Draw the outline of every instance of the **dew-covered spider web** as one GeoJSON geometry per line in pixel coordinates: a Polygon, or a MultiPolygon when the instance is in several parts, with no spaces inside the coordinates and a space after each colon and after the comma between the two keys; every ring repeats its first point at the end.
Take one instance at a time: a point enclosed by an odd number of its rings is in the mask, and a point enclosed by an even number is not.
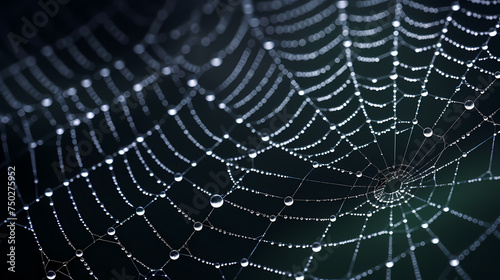
{"type": "MultiPolygon", "coordinates": [[[[55,2],[58,10],[28,38],[22,37],[28,30],[16,3],[3,10],[3,47],[0,56],[1,160],[2,174],[10,165],[16,168],[16,273],[3,270],[4,279],[337,279],[488,279],[500,276],[500,171],[498,150],[500,55],[500,2],[483,0],[455,1],[368,0],[360,1],[295,0],[269,1],[77,1],[55,2]]],[[[32,2],[28,22],[36,11],[44,9],[32,2]]],[[[8,232],[6,219],[1,222],[2,233],[8,232]]],[[[3,239],[1,252],[7,252],[7,241],[3,239]]]]}

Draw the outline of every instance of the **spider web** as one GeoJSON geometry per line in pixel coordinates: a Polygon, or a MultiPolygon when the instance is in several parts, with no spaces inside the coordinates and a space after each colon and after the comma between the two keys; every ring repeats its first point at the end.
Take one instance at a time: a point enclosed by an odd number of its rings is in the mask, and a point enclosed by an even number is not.
{"type": "Polygon", "coordinates": [[[498,95],[495,84],[499,78],[499,7],[497,1],[335,1],[240,1],[195,3],[173,1],[144,3],[114,2],[96,13],[73,2],[61,8],[63,18],[57,18],[13,56],[12,48],[3,52],[0,86],[1,99],[2,168],[16,166],[17,215],[18,265],[29,265],[33,279],[380,279],[467,279],[498,275],[500,214],[498,210],[498,95]],[[71,19],[83,9],[90,14],[86,18],[71,19]]]}

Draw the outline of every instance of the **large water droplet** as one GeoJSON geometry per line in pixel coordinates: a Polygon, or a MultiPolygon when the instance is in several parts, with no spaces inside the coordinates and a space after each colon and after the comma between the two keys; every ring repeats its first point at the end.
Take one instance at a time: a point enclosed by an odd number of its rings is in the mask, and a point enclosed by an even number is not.
{"type": "Polygon", "coordinates": [[[222,64],[222,60],[221,59],[217,57],[218,58],[215,58],[211,59],[210,64],[215,67],[217,67],[221,65],[222,64]]]}
{"type": "Polygon", "coordinates": [[[47,98],[43,99],[41,103],[43,105],[41,106],[48,107],[52,104],[52,100],[50,98],[47,98]]]}
{"type": "Polygon", "coordinates": [[[274,47],[274,42],[270,41],[265,41],[263,45],[264,49],[269,50],[273,49],[274,47]]]}
{"type": "Polygon", "coordinates": [[[179,182],[183,180],[183,175],[180,173],[176,173],[174,176],[174,180],[177,182],[179,182]]]}
{"type": "Polygon", "coordinates": [[[105,160],[106,164],[112,164],[114,160],[112,156],[111,155],[107,155],[109,156],[106,156],[105,160]]]}
{"type": "Polygon", "coordinates": [[[249,157],[252,158],[252,159],[257,157],[257,153],[256,150],[252,149],[250,149],[249,152],[249,157]]]}
{"type": "Polygon", "coordinates": [[[348,1],[344,0],[340,0],[342,1],[338,1],[336,5],[338,9],[345,9],[348,5],[348,1]]]}
{"type": "Polygon", "coordinates": [[[318,252],[321,251],[322,247],[320,243],[318,242],[314,242],[311,247],[312,247],[312,251],[314,252],[318,252]]]}
{"type": "Polygon", "coordinates": [[[83,255],[83,251],[79,249],[78,248],[75,252],[75,255],[78,257],[82,257],[83,255]]]}
{"type": "Polygon", "coordinates": [[[53,195],[53,190],[51,188],[47,188],[45,191],[45,196],[50,197],[53,195]]]}
{"type": "Polygon", "coordinates": [[[427,127],[423,130],[423,135],[426,137],[431,137],[433,134],[433,130],[431,128],[427,127]]]}
{"type": "Polygon", "coordinates": [[[288,196],[284,198],[284,203],[286,206],[290,206],[294,203],[294,199],[290,196],[288,196]]]}
{"type": "Polygon", "coordinates": [[[200,222],[195,222],[193,225],[194,230],[197,231],[201,231],[203,227],[202,223],[200,222]]]}
{"type": "Polygon", "coordinates": [[[246,267],[250,264],[249,263],[248,259],[244,258],[242,259],[241,259],[240,263],[242,267],[246,267]]]}
{"type": "Polygon", "coordinates": [[[198,83],[197,79],[193,79],[195,78],[191,79],[187,81],[187,85],[190,87],[194,87],[199,84],[198,83]]]}
{"type": "Polygon", "coordinates": [[[176,250],[172,250],[169,255],[170,259],[175,260],[177,260],[180,256],[179,252],[176,250]]]}
{"type": "Polygon", "coordinates": [[[220,208],[223,204],[224,202],[223,198],[219,195],[213,195],[210,200],[210,203],[213,208],[220,208]]]}
{"type": "Polygon", "coordinates": [[[107,234],[111,236],[115,235],[115,232],[116,234],[115,228],[112,227],[108,228],[107,233],[107,234]]]}
{"type": "Polygon", "coordinates": [[[136,214],[139,216],[141,216],[145,214],[145,209],[142,207],[140,206],[136,208],[136,214]]]}
{"type": "Polygon", "coordinates": [[[88,177],[89,173],[87,169],[82,169],[81,176],[85,178],[86,177],[88,177]]]}
{"type": "Polygon", "coordinates": [[[295,280],[304,280],[305,278],[304,274],[302,273],[304,272],[296,272],[294,275],[295,280]]]}
{"type": "Polygon", "coordinates": [[[468,110],[472,110],[474,107],[474,102],[471,100],[466,100],[464,104],[465,109],[468,110]]]}
{"type": "Polygon", "coordinates": [[[50,279],[51,280],[56,278],[56,273],[54,271],[50,270],[46,273],[47,280],[48,279],[50,279]]]}

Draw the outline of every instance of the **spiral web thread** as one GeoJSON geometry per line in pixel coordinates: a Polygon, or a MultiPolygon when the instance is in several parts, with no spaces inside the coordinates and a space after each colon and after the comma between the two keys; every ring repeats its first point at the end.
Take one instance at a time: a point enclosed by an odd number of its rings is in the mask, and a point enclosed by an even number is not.
{"type": "Polygon", "coordinates": [[[105,243],[115,246],[141,279],[162,278],[175,279],[182,262],[196,263],[201,271],[217,274],[217,279],[242,279],[259,272],[266,279],[359,279],[380,276],[390,279],[400,263],[408,262],[406,274],[417,279],[425,278],[429,266],[439,266],[439,272],[430,279],[455,274],[465,280],[482,273],[465,265],[486,240],[498,248],[500,216],[492,200],[482,201],[491,211],[468,214],[469,209],[479,207],[462,199],[473,193],[494,194],[493,185],[499,180],[497,155],[498,101],[494,91],[496,80],[500,79],[498,49],[499,8],[496,1],[422,3],[411,1],[264,1],[235,3],[210,2],[194,8],[187,19],[175,19],[176,3],[169,0],[149,19],[122,3],[118,12],[96,16],[80,29],[3,69],[0,89],[4,105],[2,115],[3,168],[24,159],[32,168],[31,183],[17,186],[20,204],[17,226],[31,233],[40,252],[45,278],[92,279],[107,278],[98,274],[96,250],[105,243]],[[156,242],[154,262],[124,238],[130,240],[128,224],[142,229],[143,234],[156,242]],[[472,229],[471,234],[456,240],[438,225],[472,229]],[[207,178],[208,171],[226,173],[230,186],[213,186],[214,177],[207,178]],[[137,25],[145,30],[135,42],[123,28],[137,25]],[[157,215],[167,217],[169,226],[182,229],[178,235],[162,227],[157,215]],[[428,264],[418,251],[432,250],[438,264],[428,264]],[[209,252],[208,246],[223,247],[226,239],[237,249],[209,252]],[[332,258],[342,255],[343,264],[317,257],[326,251],[332,258]],[[190,205],[193,191],[204,202],[198,207],[190,205]],[[50,250],[57,245],[64,252],[57,256],[50,250]],[[268,249],[278,261],[262,256],[268,249]],[[76,166],[68,166],[67,157],[73,157],[76,166]],[[53,159],[57,163],[53,169],[46,166],[53,159]],[[116,48],[128,51],[114,55],[116,48]],[[128,22],[115,21],[120,16],[128,22]]]}

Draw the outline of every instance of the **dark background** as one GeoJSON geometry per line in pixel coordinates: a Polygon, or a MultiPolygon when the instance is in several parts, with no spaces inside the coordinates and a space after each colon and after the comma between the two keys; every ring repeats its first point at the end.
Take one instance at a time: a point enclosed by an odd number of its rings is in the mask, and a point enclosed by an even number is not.
{"type": "MultiPolygon", "coordinates": [[[[43,8],[35,1],[4,1],[0,7],[1,24],[0,77],[19,104],[11,100],[3,87],[0,104],[2,145],[0,156],[2,173],[10,166],[16,166],[18,225],[16,229],[16,274],[7,273],[2,260],[2,279],[45,279],[46,270],[57,271],[57,279],[93,279],[86,269],[86,263],[99,279],[240,279],[291,279],[250,266],[243,269],[237,262],[251,254],[260,236],[266,231],[264,239],[307,246],[318,240],[329,221],[285,220],[283,215],[323,219],[349,211],[366,201],[380,181],[380,171],[402,160],[409,165],[411,194],[453,210],[447,213],[414,197],[394,208],[393,256],[400,256],[392,269],[392,279],[415,279],[402,213],[407,216],[422,279],[467,279],[448,264],[449,259],[436,245],[430,244],[431,235],[420,227],[423,221],[438,217],[429,227],[452,255],[458,255],[479,240],[479,245],[459,266],[473,279],[497,279],[499,274],[499,235],[497,228],[483,240],[481,236],[499,216],[498,157],[492,135],[498,130],[498,81],[482,96],[464,84],[456,91],[459,81],[431,72],[427,86],[430,96],[421,100],[418,126],[409,123],[415,116],[418,98],[402,98],[403,93],[419,95],[421,83],[411,83],[398,78],[397,110],[398,130],[405,130],[394,144],[393,133],[378,136],[376,145],[361,113],[337,131],[347,133],[361,127],[350,139],[356,145],[370,144],[362,150],[368,161],[344,142],[327,155],[313,158],[320,163],[327,163],[349,153],[350,157],[330,165],[348,171],[344,173],[324,167],[313,169],[311,164],[276,147],[267,150],[252,160],[247,158],[248,150],[237,148],[236,143],[259,151],[270,144],[259,139],[260,134],[274,132],[289,121],[305,99],[295,93],[280,112],[274,112],[295,86],[286,75],[261,110],[240,125],[234,121],[261,101],[281,74],[274,72],[263,89],[241,107],[235,105],[257,87],[270,67],[277,64],[273,52],[263,52],[262,43],[269,40],[275,41],[275,50],[293,53],[315,52],[340,34],[337,10],[322,22],[292,33],[268,32],[266,27],[299,22],[331,7],[328,0],[284,24],[276,14],[300,7],[305,3],[293,3],[265,12],[266,4],[256,3],[256,16],[270,19],[260,21],[261,38],[258,31],[249,29],[233,52],[227,48],[245,20],[240,1],[70,1],[63,5],[16,51],[9,40],[11,34],[23,35],[23,17],[32,22],[33,16],[43,8]],[[139,136],[143,136],[147,145],[165,166],[184,175],[180,183],[147,156],[147,148],[138,144],[138,149],[153,173],[170,187],[166,195],[195,221],[205,221],[203,230],[193,235],[192,221],[188,221],[164,198],[149,204],[153,197],[142,194],[131,179],[123,157],[116,152],[132,143],[139,136]],[[115,175],[122,192],[133,205],[147,206],[145,215],[165,241],[182,254],[178,261],[169,261],[169,249],[162,243],[144,220],[118,194],[111,177],[115,175]],[[77,174],[95,165],[88,178],[99,199],[117,220],[126,222],[115,230],[120,242],[134,257],[130,258],[105,230],[116,224],[99,207],[86,181],[77,174]],[[298,48],[281,45],[281,41],[298,40],[320,31],[332,23],[338,27],[319,41],[298,48]],[[205,153],[208,149],[221,158],[246,157],[232,161],[236,165],[291,176],[283,178],[250,172],[246,174],[205,153]],[[436,122],[436,127],[446,132],[443,139],[435,136],[425,141],[428,152],[418,154],[424,128],[436,122]],[[193,190],[193,184],[228,197],[223,207],[213,210],[207,195],[193,190]],[[299,186],[293,207],[285,208],[266,233],[269,221],[267,216],[282,211],[284,197],[292,194],[299,186]],[[52,92],[26,66],[34,59],[39,70],[59,89],[52,92]],[[229,103],[226,111],[216,108],[246,77],[248,81],[238,97],[229,103]],[[53,213],[54,208],[71,243],[84,251],[84,262],[78,259],[61,232],[53,213]],[[195,111],[207,129],[220,138],[227,132],[232,138],[219,144],[206,134],[191,113],[195,111]],[[132,86],[152,74],[161,76],[154,84],[136,94],[132,86]],[[174,149],[198,165],[193,168],[167,147],[155,125],[159,125],[174,149]],[[202,42],[221,20],[229,23],[207,47],[202,42]],[[116,137],[110,132],[100,108],[102,104],[110,104],[110,116],[116,128],[116,137]],[[103,103],[97,104],[79,83],[88,78],[103,103]],[[112,91],[98,72],[104,67],[109,68],[118,93],[112,91]],[[57,70],[47,54],[52,51],[71,71],[57,70]],[[95,49],[85,34],[90,34],[105,47],[109,56],[95,49]],[[239,189],[228,180],[230,174],[242,187],[275,195],[266,196],[239,189]],[[221,85],[231,73],[240,71],[235,83],[222,90],[221,85]],[[208,62],[225,52],[222,67],[212,68],[208,62]],[[475,98],[477,110],[464,111],[463,101],[475,98]],[[131,120],[117,99],[120,93],[125,94],[131,120]],[[78,49],[89,63],[79,63],[69,49],[78,49]],[[175,106],[186,128],[166,112],[175,106]],[[103,136],[98,141],[102,151],[87,137],[91,131],[103,136]],[[80,150],[83,169],[75,163],[74,142],[80,150]],[[211,230],[209,225],[253,239],[237,237],[211,230]],[[71,136],[70,119],[81,118],[82,124],[74,127],[75,140],[71,136]],[[130,74],[125,74],[112,65],[123,60],[130,74]],[[454,180],[455,162],[464,152],[471,151],[462,160],[454,180]],[[149,57],[133,53],[138,43],[143,45],[149,57]],[[58,146],[63,150],[64,174],[59,169],[58,146]],[[186,129],[206,149],[199,149],[185,134],[186,129]],[[109,171],[103,159],[113,154],[113,172],[109,171]],[[239,71],[237,63],[245,53],[250,53],[247,61],[239,71]],[[48,96],[54,101],[50,107],[44,109],[40,102],[48,96]],[[231,263],[218,269],[201,261],[231,263]],[[186,85],[190,78],[197,78],[199,85],[193,89],[186,85]],[[472,129],[472,133],[456,145],[443,147],[457,140],[472,129]],[[76,97],[68,96],[64,91],[72,86],[77,89],[76,97]],[[47,187],[55,190],[51,200],[42,194],[47,187]],[[172,75],[161,75],[162,67],[172,67],[172,75]],[[165,265],[162,272],[148,271],[143,265],[155,268],[165,265]],[[472,221],[467,221],[450,212],[468,214],[472,221]],[[164,21],[156,20],[163,9],[168,15],[164,21]],[[153,36],[145,40],[155,24],[160,24],[153,36]],[[93,120],[86,120],[85,112],[95,111],[93,120]],[[57,128],[65,128],[58,145],[57,128]],[[252,64],[263,53],[262,59],[251,72],[252,64]],[[215,102],[207,102],[205,96],[215,94],[215,102]],[[118,27],[127,39],[114,32],[112,26],[118,27]],[[245,207],[254,213],[232,206],[229,202],[245,207]],[[315,203],[312,199],[341,199],[315,203]],[[364,170],[359,180],[351,173],[364,170]],[[410,153],[415,152],[419,161],[411,161],[410,153]],[[89,227],[89,232],[79,220],[78,213],[89,227]],[[455,186],[435,186],[454,182],[462,182],[455,186]],[[80,211],[73,208],[70,191],[80,211]],[[269,114],[274,116],[262,122],[256,121],[269,114]],[[28,212],[35,234],[29,230],[28,212]],[[33,141],[39,141],[35,149],[28,148],[33,141]],[[31,83],[34,92],[22,87],[31,83]],[[29,212],[22,210],[21,205],[29,205],[29,212]],[[491,115],[487,122],[483,122],[483,115],[491,115]],[[410,212],[418,208],[418,218],[410,212]],[[474,218],[486,223],[481,227],[474,218]],[[481,178],[479,182],[466,181],[481,178]]],[[[363,278],[386,279],[388,235],[360,241],[358,256],[351,275],[347,275],[357,242],[324,248],[315,258],[305,279],[343,279],[372,271],[363,278]]],[[[310,248],[287,248],[261,243],[250,257],[250,262],[289,273],[301,271],[311,252],[310,248]]],[[[299,62],[282,59],[281,64],[291,72],[311,71],[330,64],[331,70],[312,78],[294,77],[300,88],[305,89],[322,82],[346,63],[344,47],[340,44],[317,59],[299,62]]],[[[369,38],[350,36],[354,42],[375,42],[391,34],[395,1],[384,2],[368,8],[359,7],[365,2],[349,2],[348,15],[370,15],[388,10],[392,15],[375,22],[349,22],[350,29],[363,30],[382,26],[384,31],[369,38]]],[[[360,84],[379,86],[386,84],[392,69],[392,59],[389,55],[376,64],[355,61],[353,66],[360,84]]],[[[358,237],[365,221],[364,216],[341,216],[333,224],[323,242],[341,242],[358,237]]],[[[475,64],[489,72],[471,69],[465,77],[469,84],[482,88],[494,81],[491,73],[500,70],[499,63],[483,51],[475,64]]],[[[166,188],[150,176],[133,148],[126,155],[140,187],[156,195],[166,188]]],[[[294,137],[312,117],[316,108],[308,105],[285,131],[272,139],[277,144],[294,137]]],[[[329,130],[329,124],[318,118],[299,140],[285,147],[300,147],[316,142],[329,130]]],[[[434,51],[416,54],[406,46],[400,46],[398,60],[408,65],[429,66],[434,51]]],[[[374,212],[366,224],[365,235],[389,230],[389,209],[374,212]]],[[[426,22],[444,20],[449,12],[427,13],[406,3],[402,9],[411,19],[426,22]]],[[[460,44],[477,47],[487,40],[488,36],[474,36],[451,26],[447,35],[460,44]]],[[[458,13],[453,18],[467,28],[484,31],[495,25],[497,20],[478,19],[458,13]]],[[[433,64],[445,73],[462,76],[467,66],[439,56],[433,64]]],[[[468,51],[443,41],[444,52],[461,61],[473,59],[480,51],[468,51]]],[[[363,98],[374,103],[391,102],[393,96],[391,87],[380,92],[361,89],[363,98]]],[[[319,108],[334,108],[353,96],[354,88],[352,84],[329,101],[320,103],[319,108]]],[[[325,113],[333,123],[340,123],[355,111],[359,104],[356,98],[339,112],[325,113]]],[[[480,14],[499,16],[499,6],[461,2],[462,7],[480,14]]],[[[390,43],[370,50],[353,47],[353,57],[387,55],[393,47],[390,43]]],[[[327,95],[344,83],[350,73],[345,72],[324,88],[307,94],[312,98],[327,95]]],[[[339,138],[339,134],[331,134],[326,141],[304,152],[310,154],[328,151],[339,138]]],[[[382,109],[366,108],[371,120],[385,119],[393,114],[392,104],[382,109]]],[[[421,35],[440,33],[443,25],[419,29],[403,21],[403,28],[421,35]]],[[[398,66],[398,75],[424,80],[425,70],[412,71],[398,66]]],[[[417,47],[435,44],[439,38],[421,41],[402,35],[402,40],[417,47]]],[[[497,35],[488,42],[491,56],[499,54],[499,40],[497,35]]],[[[7,253],[6,224],[2,223],[0,249],[7,253]]],[[[452,1],[418,1],[425,5],[447,7],[452,1]]],[[[377,207],[367,204],[353,212],[365,215],[377,207]]],[[[392,123],[372,124],[376,132],[389,128],[392,123]]]]}

